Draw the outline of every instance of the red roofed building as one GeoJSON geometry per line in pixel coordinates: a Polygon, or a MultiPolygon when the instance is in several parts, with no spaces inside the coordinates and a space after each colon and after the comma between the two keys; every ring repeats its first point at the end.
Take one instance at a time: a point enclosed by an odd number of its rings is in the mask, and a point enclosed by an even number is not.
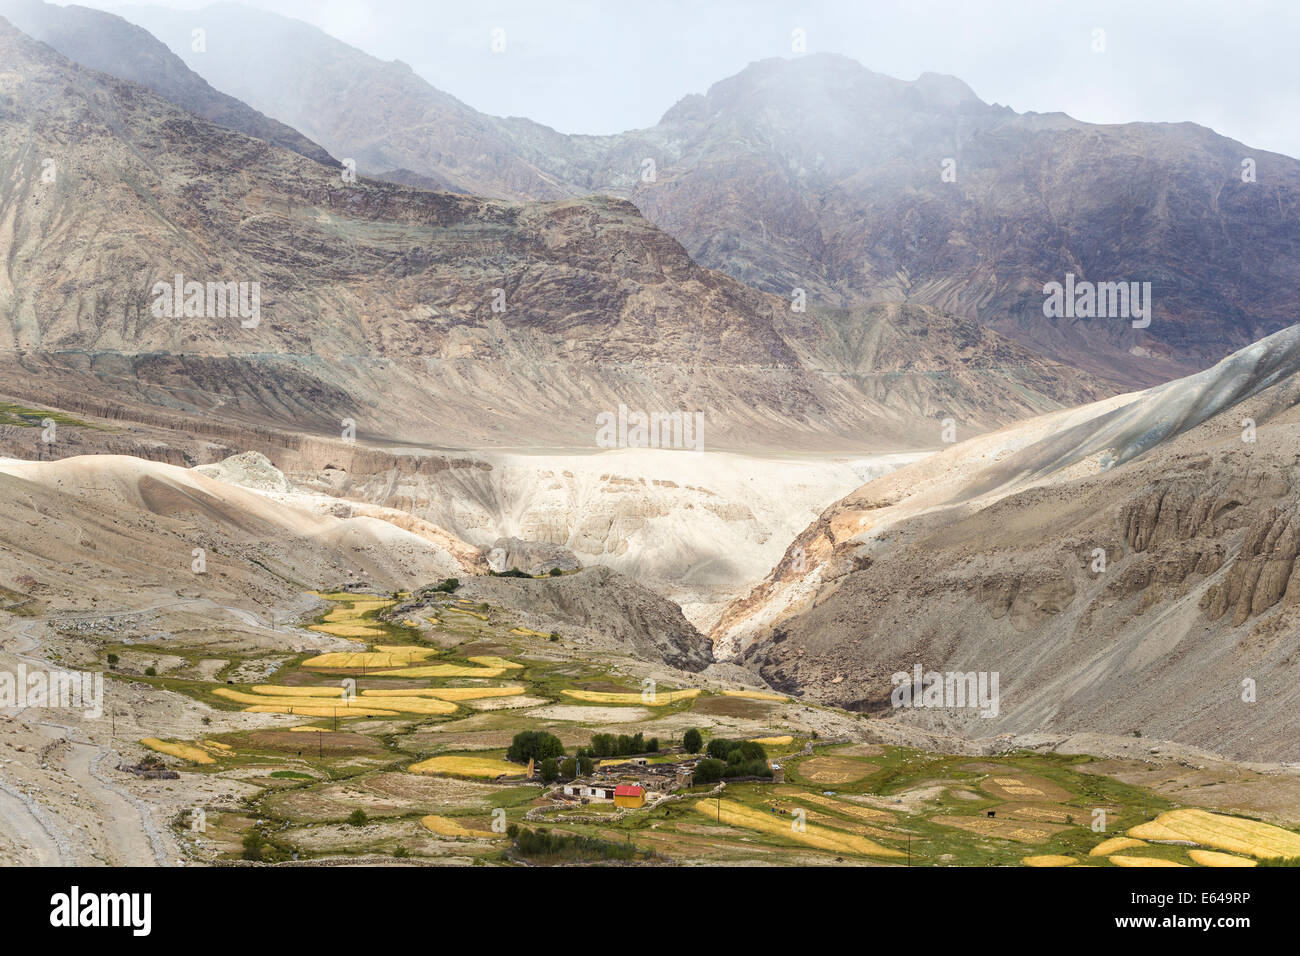
{"type": "Polygon", "coordinates": [[[622,784],[615,787],[614,800],[616,807],[639,808],[645,806],[645,791],[642,786],[635,784],[622,784]]]}

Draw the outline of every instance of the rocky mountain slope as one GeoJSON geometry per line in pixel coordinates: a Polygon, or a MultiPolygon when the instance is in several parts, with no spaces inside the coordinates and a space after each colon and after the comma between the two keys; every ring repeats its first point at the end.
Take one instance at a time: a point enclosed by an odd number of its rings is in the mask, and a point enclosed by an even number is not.
{"type": "Polygon", "coordinates": [[[797,538],[766,582],[728,609],[714,633],[721,653],[757,667],[772,683],[832,703],[967,735],[1080,730],[1171,739],[1239,758],[1297,760],[1294,715],[1300,694],[1292,672],[1300,626],[1300,456],[1300,326],[1293,326],[1235,354],[1209,370],[1154,389],[1043,417],[971,440],[864,486],[829,509],[797,538]],[[899,710],[892,707],[893,673],[923,670],[1000,673],[1000,714],[987,719],[967,709],[899,710]]]}
{"type": "Polygon", "coordinates": [[[13,593],[40,602],[91,612],[102,599],[107,607],[127,608],[137,601],[198,597],[239,608],[287,607],[299,602],[305,590],[356,580],[384,589],[420,586],[438,578],[467,573],[467,568],[440,542],[374,517],[337,518],[272,500],[248,490],[174,466],[123,456],[95,455],[50,462],[25,462],[0,458],[0,582],[13,593]]]}
{"type": "Polygon", "coordinates": [[[1024,114],[983,102],[960,79],[927,73],[912,83],[877,74],[846,58],[830,55],[764,60],[678,103],[653,127],[612,136],[566,136],[525,119],[489,117],[433,88],[401,63],[383,63],[300,22],[220,3],[194,14],[141,6],[127,11],[218,87],[302,129],[338,155],[356,156],[365,170],[404,181],[517,199],[605,193],[627,197],[702,263],[787,300],[801,288],[816,302],[840,308],[878,300],[924,304],[982,322],[1057,360],[1142,387],[1192,372],[1290,322],[1300,304],[1300,161],[1252,148],[1190,123],[1096,126],[1059,114],[1024,114]],[[1120,319],[1046,319],[1042,286],[1069,273],[1090,282],[1150,282],[1154,304],[1149,328],[1120,319]],[[200,19],[225,41],[203,56],[186,53],[189,30],[200,19]],[[1250,160],[1254,179],[1244,182],[1243,162],[1250,160]]]}
{"type": "Polygon", "coordinates": [[[335,168],[339,164],[327,151],[289,126],[260,113],[235,98],[213,88],[149,32],[113,14],[76,5],[60,6],[36,0],[0,0],[0,16],[29,36],[47,44],[71,60],[82,65],[142,85],[175,104],[216,124],[273,143],[335,168]]]}
{"type": "MultiPolygon", "coordinates": [[[[374,181],[343,182],[338,171],[199,119],[140,87],[82,68],[8,26],[0,25],[0,130],[5,146],[0,155],[0,239],[10,252],[0,279],[0,359],[7,387],[33,402],[164,407],[226,422],[374,436],[439,446],[528,445],[594,446],[596,416],[619,410],[703,412],[706,447],[898,449],[931,446],[944,416],[974,431],[1102,393],[1109,387],[993,335],[961,332],[966,352],[909,364],[851,347],[834,314],[791,311],[787,303],[697,265],[677,241],[650,225],[626,201],[603,197],[523,204],[438,193],[374,181]]],[[[927,339],[927,323],[884,311],[880,335],[927,339]]]]}

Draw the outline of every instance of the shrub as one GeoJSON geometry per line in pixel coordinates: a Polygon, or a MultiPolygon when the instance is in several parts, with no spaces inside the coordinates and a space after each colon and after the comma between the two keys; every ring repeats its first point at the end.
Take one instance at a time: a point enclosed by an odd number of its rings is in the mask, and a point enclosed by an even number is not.
{"type": "Polygon", "coordinates": [[[522,855],[536,857],[562,856],[580,859],[597,859],[630,860],[645,855],[629,842],[617,842],[576,835],[553,834],[547,830],[534,831],[524,828],[517,828],[513,836],[516,848],[522,855]]]}
{"type": "Polygon", "coordinates": [[[262,861],[265,845],[265,840],[260,831],[254,828],[249,830],[242,839],[242,859],[250,861],[262,861]]]}
{"type": "Polygon", "coordinates": [[[358,827],[366,824],[368,819],[367,815],[362,809],[356,809],[347,817],[347,823],[355,827],[358,827]]]}
{"type": "Polygon", "coordinates": [[[552,567],[548,573],[552,577],[558,577],[563,575],[562,569],[558,567],[552,567]]]}

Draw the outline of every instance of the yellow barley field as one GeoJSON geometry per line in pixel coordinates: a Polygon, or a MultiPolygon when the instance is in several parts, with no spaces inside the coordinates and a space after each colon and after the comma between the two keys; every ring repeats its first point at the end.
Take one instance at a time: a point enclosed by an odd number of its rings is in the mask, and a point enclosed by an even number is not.
{"type": "Polygon", "coordinates": [[[780,701],[782,702],[790,700],[787,696],[779,695],[766,692],[745,690],[725,690],[721,692],[726,696],[750,699],[772,701],[780,701]]]}
{"type": "Polygon", "coordinates": [[[384,631],[366,625],[343,623],[310,625],[308,629],[334,636],[355,639],[371,637],[382,637],[386,636],[384,631]]]}
{"type": "Polygon", "coordinates": [[[412,667],[394,667],[386,670],[374,671],[376,678],[498,678],[507,671],[502,667],[466,667],[457,663],[418,663],[412,667]]]}
{"type": "Polygon", "coordinates": [[[692,809],[708,818],[717,821],[720,813],[721,822],[761,832],[832,852],[848,852],[863,855],[893,858],[905,856],[901,851],[885,847],[864,837],[809,823],[802,832],[795,829],[791,818],[769,814],[727,799],[719,800],[708,799],[695,802],[692,809]]]}
{"type": "Polygon", "coordinates": [[[512,685],[496,687],[465,687],[383,690],[364,690],[361,695],[368,700],[373,696],[394,697],[421,697],[432,698],[448,701],[462,701],[522,695],[525,691],[524,686],[512,685]]]}
{"type": "Polygon", "coordinates": [[[357,601],[346,606],[333,609],[323,616],[324,621],[334,623],[343,623],[355,621],[367,614],[393,605],[394,602],[387,600],[374,600],[372,601],[357,601]]]}
{"type": "MultiPolygon", "coordinates": [[[[378,694],[349,698],[337,697],[281,695],[277,693],[246,693],[226,687],[214,689],[213,694],[250,706],[247,711],[259,713],[289,713],[313,716],[353,716],[388,715],[392,712],[412,713],[433,715],[453,713],[457,709],[455,705],[445,700],[429,697],[404,697],[378,694]]],[[[277,691],[276,687],[263,687],[269,691],[277,691]]]]}
{"type": "Polygon", "coordinates": [[[846,815],[873,822],[897,822],[897,817],[890,812],[829,797],[819,793],[805,792],[795,792],[791,793],[783,790],[782,795],[789,796],[798,801],[812,803],[846,815]]]}
{"type": "Polygon", "coordinates": [[[549,634],[532,630],[527,628],[519,627],[510,629],[510,633],[525,636],[541,637],[544,638],[549,637],[549,634]]]}
{"type": "Polygon", "coordinates": [[[421,823],[430,831],[441,836],[460,838],[493,839],[501,839],[505,835],[493,832],[466,828],[451,818],[435,815],[429,815],[421,818],[421,823]]]}
{"type": "Polygon", "coordinates": [[[244,713],[273,713],[315,718],[384,717],[399,717],[399,711],[387,710],[368,705],[364,706],[355,704],[345,708],[334,706],[328,706],[318,703],[302,703],[290,704],[278,702],[244,707],[244,713]]]}
{"type": "Polygon", "coordinates": [[[1060,855],[1037,855],[1022,858],[1022,863],[1031,867],[1063,867],[1076,865],[1078,861],[1071,857],[1060,855]]]}
{"type": "Polygon", "coordinates": [[[1188,854],[1192,861],[1202,866],[1211,867],[1254,867],[1258,865],[1256,860],[1230,854],[1214,851],[1191,849],[1188,854]]]}
{"type": "Polygon", "coordinates": [[[1112,855],[1107,858],[1113,863],[1122,867],[1133,868],[1156,867],[1185,867],[1185,865],[1171,860],[1149,857],[1134,857],[1122,855],[1112,855]]]}
{"type": "Polygon", "coordinates": [[[1220,850],[1261,858],[1300,856],[1300,834],[1270,824],[1193,808],[1183,808],[1161,813],[1151,824],[1142,824],[1129,830],[1131,836],[1149,839],[1181,840],[1220,850]]]}
{"type": "Polygon", "coordinates": [[[165,741],[155,738],[144,738],[139,742],[143,745],[158,752],[199,764],[215,764],[213,757],[202,749],[190,743],[165,741]]]}
{"type": "Polygon", "coordinates": [[[446,610],[452,611],[470,616],[486,622],[489,621],[488,615],[458,607],[447,607],[446,610]]]}
{"type": "Polygon", "coordinates": [[[303,666],[315,668],[389,668],[402,666],[415,661],[423,661],[436,655],[437,651],[431,648],[383,645],[376,645],[375,650],[363,652],[335,652],[319,655],[304,661],[303,666]]]}
{"type": "Polygon", "coordinates": [[[753,738],[752,741],[764,746],[771,746],[776,747],[787,746],[793,743],[793,737],[788,735],[780,736],[753,738]]]}
{"type": "Polygon", "coordinates": [[[413,773],[476,777],[491,779],[503,776],[523,775],[526,771],[525,766],[497,759],[486,757],[455,755],[445,755],[428,759],[410,766],[409,771],[413,773]]]}
{"type": "Polygon", "coordinates": [[[1107,856],[1118,851],[1146,845],[1142,840],[1119,836],[1105,840],[1090,850],[1090,856],[1107,856]]]}
{"type": "Polygon", "coordinates": [[[564,694],[578,700],[592,703],[611,704],[641,704],[649,706],[664,706],[680,700],[693,699],[701,693],[699,688],[672,691],[657,691],[650,699],[643,699],[641,692],[609,692],[578,690],[563,690],[564,694]]]}
{"type": "Polygon", "coordinates": [[[498,656],[490,655],[469,656],[468,660],[476,664],[487,667],[507,669],[522,669],[524,665],[509,660],[498,656]]]}

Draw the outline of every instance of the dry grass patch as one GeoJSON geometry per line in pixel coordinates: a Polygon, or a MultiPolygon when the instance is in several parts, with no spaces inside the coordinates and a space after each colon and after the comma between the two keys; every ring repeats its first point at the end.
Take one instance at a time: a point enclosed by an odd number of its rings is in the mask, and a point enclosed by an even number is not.
{"type": "Polygon", "coordinates": [[[980,787],[988,793],[1004,800],[1017,802],[1068,803],[1074,795],[1047,779],[1028,774],[992,776],[981,783],[980,787]]]}
{"type": "Polygon", "coordinates": [[[819,756],[802,760],[796,768],[798,775],[819,784],[847,784],[861,780],[877,770],[877,766],[852,757],[826,756],[819,756]]]}
{"type": "Polygon", "coordinates": [[[1047,823],[1022,823],[993,819],[985,817],[936,816],[931,818],[931,822],[979,834],[981,836],[1013,840],[1026,843],[1039,843],[1044,842],[1069,827],[1047,823]]]}
{"type": "Polygon", "coordinates": [[[504,835],[489,831],[466,828],[452,818],[436,815],[429,815],[422,818],[421,823],[432,832],[440,836],[459,838],[488,839],[501,839],[504,835]]]}
{"type": "Polygon", "coordinates": [[[600,704],[642,704],[648,706],[664,706],[680,700],[693,699],[702,692],[697,688],[675,691],[658,691],[644,699],[641,692],[618,692],[583,690],[563,690],[565,695],[581,701],[600,704]]]}
{"type": "Polygon", "coordinates": [[[761,691],[741,690],[725,690],[721,692],[724,696],[747,699],[785,702],[791,699],[786,696],[761,691]]]}

